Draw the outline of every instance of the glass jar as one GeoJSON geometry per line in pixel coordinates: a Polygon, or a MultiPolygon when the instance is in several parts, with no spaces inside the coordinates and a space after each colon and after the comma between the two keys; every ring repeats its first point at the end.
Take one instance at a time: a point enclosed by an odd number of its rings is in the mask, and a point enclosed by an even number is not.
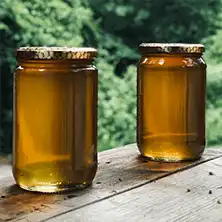
{"type": "Polygon", "coordinates": [[[138,65],[137,74],[137,142],[140,152],[143,156],[153,160],[158,160],[172,162],[191,160],[200,158],[204,150],[205,144],[205,108],[206,74],[206,65],[202,57],[204,50],[204,46],[200,44],[162,44],[142,43],[139,48],[142,57],[138,65]]]}
{"type": "Polygon", "coordinates": [[[14,81],[15,85],[14,98],[14,126],[13,171],[14,177],[17,183],[21,188],[32,191],[47,192],[58,192],[72,189],[88,187],[91,184],[97,170],[97,91],[98,75],[97,70],[93,64],[93,59],[97,54],[96,49],[92,48],[41,47],[22,47],[17,50],[17,59],[18,63],[15,70],[14,81]]]}

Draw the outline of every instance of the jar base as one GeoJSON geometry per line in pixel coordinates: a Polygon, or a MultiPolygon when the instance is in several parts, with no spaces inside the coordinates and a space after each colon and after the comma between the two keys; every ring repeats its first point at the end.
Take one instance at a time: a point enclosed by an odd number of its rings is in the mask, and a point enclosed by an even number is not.
{"type": "Polygon", "coordinates": [[[197,160],[201,158],[201,155],[196,157],[189,157],[185,158],[177,157],[164,157],[148,156],[144,156],[142,153],[141,155],[143,159],[144,157],[144,159],[153,161],[158,162],[176,163],[184,162],[188,162],[197,160]]]}
{"type": "Polygon", "coordinates": [[[205,142],[203,143],[184,141],[186,142],[176,141],[168,141],[144,140],[142,145],[138,143],[138,147],[141,154],[144,158],[159,162],[185,162],[194,161],[200,159],[204,151],[205,147],[205,142]]]}
{"type": "Polygon", "coordinates": [[[63,192],[71,190],[82,189],[87,187],[91,185],[97,170],[97,162],[95,162],[89,167],[78,170],[74,168],[74,164],[69,161],[55,161],[51,162],[40,162],[32,164],[27,164],[20,168],[13,166],[13,173],[16,183],[22,188],[26,190],[31,191],[47,193],[52,193],[63,192]]]}
{"type": "Polygon", "coordinates": [[[79,184],[67,185],[57,185],[39,186],[27,186],[20,184],[17,185],[21,187],[21,188],[25,190],[34,192],[49,193],[57,193],[73,191],[78,190],[84,189],[92,185],[92,182],[88,183],[84,182],[86,183],[79,184]]]}

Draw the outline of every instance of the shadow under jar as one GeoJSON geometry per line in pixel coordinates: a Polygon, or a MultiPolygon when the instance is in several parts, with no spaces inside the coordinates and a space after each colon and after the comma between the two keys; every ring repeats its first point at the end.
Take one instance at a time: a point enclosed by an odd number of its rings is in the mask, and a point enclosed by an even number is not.
{"type": "Polygon", "coordinates": [[[140,152],[143,156],[153,160],[157,160],[169,162],[174,162],[190,160],[194,160],[200,158],[205,148],[205,102],[206,80],[206,65],[202,57],[204,50],[204,46],[200,44],[165,44],[143,43],[138,47],[142,56],[137,69],[137,142],[140,152]]]}
{"type": "Polygon", "coordinates": [[[17,183],[21,188],[32,191],[47,192],[57,192],[86,187],[90,185],[96,173],[97,167],[97,92],[98,74],[96,69],[93,64],[93,59],[98,52],[92,48],[41,47],[22,47],[17,50],[17,59],[18,63],[15,70],[14,81],[15,85],[14,98],[14,128],[13,171],[14,177],[17,183]]]}

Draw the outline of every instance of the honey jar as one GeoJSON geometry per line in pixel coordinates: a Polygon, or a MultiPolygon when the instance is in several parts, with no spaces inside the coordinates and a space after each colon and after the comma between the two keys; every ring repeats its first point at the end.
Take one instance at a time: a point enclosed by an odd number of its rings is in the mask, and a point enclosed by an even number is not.
{"type": "Polygon", "coordinates": [[[202,57],[204,50],[204,46],[200,44],[180,44],[142,43],[139,47],[141,58],[138,64],[137,73],[137,142],[140,152],[143,156],[152,160],[172,162],[192,160],[200,158],[205,148],[205,103],[206,81],[206,64],[202,57]]]}
{"type": "Polygon", "coordinates": [[[98,75],[96,67],[92,63],[97,54],[97,50],[93,48],[46,47],[22,47],[17,50],[17,65],[14,75],[14,128],[13,171],[14,177],[17,183],[21,188],[32,191],[47,192],[59,192],[74,189],[85,188],[91,184],[97,170],[97,95],[98,75]]]}

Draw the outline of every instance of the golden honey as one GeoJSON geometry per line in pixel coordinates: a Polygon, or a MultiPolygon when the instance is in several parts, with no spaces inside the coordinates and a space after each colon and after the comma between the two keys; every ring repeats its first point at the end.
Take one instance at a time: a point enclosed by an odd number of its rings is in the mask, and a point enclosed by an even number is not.
{"type": "Polygon", "coordinates": [[[26,190],[44,192],[58,192],[72,189],[88,187],[91,184],[97,169],[97,81],[98,83],[97,70],[93,64],[93,59],[96,55],[96,50],[92,48],[70,48],[56,47],[52,48],[44,47],[19,48],[17,51],[17,59],[18,63],[15,70],[14,81],[15,85],[14,98],[14,128],[13,171],[14,177],[18,185],[26,190]]]}
{"type": "Polygon", "coordinates": [[[206,80],[206,65],[202,57],[204,50],[204,46],[199,44],[153,44],[145,43],[140,45],[139,49],[142,56],[138,65],[137,78],[137,142],[140,152],[143,156],[153,160],[157,160],[173,162],[191,160],[200,158],[205,148],[205,102],[206,80]]]}

